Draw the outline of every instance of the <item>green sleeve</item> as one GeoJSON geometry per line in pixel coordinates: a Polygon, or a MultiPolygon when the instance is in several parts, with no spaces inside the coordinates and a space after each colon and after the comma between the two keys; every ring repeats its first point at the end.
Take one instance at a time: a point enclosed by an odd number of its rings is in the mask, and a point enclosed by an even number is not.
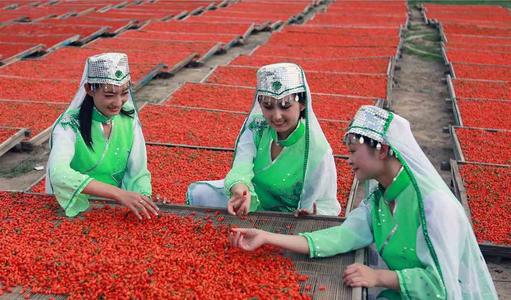
{"type": "Polygon", "coordinates": [[[373,237],[371,229],[370,213],[368,205],[362,202],[359,207],[350,213],[345,221],[342,225],[308,233],[299,233],[307,239],[311,258],[318,257],[327,257],[347,252],[368,246],[373,242],[373,237]]]}
{"type": "Polygon", "coordinates": [[[76,134],[71,127],[64,128],[58,123],[52,133],[52,139],[53,143],[48,162],[48,173],[50,184],[59,204],[65,211],[66,216],[73,217],[89,208],[88,195],[82,194],[83,189],[94,179],[89,176],[81,173],[72,169],[70,165],[74,156],[75,142],[76,134]]]}
{"type": "Polygon", "coordinates": [[[403,299],[446,299],[445,288],[439,273],[433,268],[429,266],[425,268],[412,268],[395,271],[398,277],[401,295],[403,299]]]}
{"type": "Polygon", "coordinates": [[[253,125],[257,122],[252,122],[248,127],[243,130],[237,143],[232,167],[224,180],[224,186],[227,197],[230,198],[231,194],[231,188],[238,183],[242,183],[247,186],[251,194],[251,201],[250,212],[257,211],[260,206],[260,202],[255,191],[252,181],[254,174],[253,170],[257,147],[263,127],[257,128],[253,125]]]}

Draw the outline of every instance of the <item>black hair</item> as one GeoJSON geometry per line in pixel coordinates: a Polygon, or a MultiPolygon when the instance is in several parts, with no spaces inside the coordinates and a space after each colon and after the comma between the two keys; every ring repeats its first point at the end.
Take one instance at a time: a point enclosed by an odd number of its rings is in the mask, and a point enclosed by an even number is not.
{"type": "MultiPolygon", "coordinates": [[[[348,144],[348,145],[352,143],[353,142],[349,140],[349,135],[353,135],[355,139],[357,142],[355,143],[358,143],[358,140],[362,137],[364,142],[363,143],[367,145],[372,149],[375,150],[377,149],[377,145],[382,143],[363,135],[355,133],[350,133],[346,138],[346,144],[348,144]]],[[[387,154],[389,156],[394,156],[393,152],[389,147],[389,150],[387,154]]]]}
{"type": "MultiPolygon", "coordinates": [[[[298,101],[299,103],[304,105],[305,107],[305,109],[300,111],[300,117],[301,119],[305,119],[306,115],[306,109],[307,105],[306,100],[306,92],[299,92],[301,93],[296,93],[292,95],[298,95],[298,101]]],[[[258,102],[260,102],[262,98],[261,99],[261,95],[259,95],[257,99],[258,102]]]]}
{"type": "Polygon", "coordinates": [[[299,92],[301,93],[297,93],[299,100],[297,101],[305,106],[305,109],[300,111],[300,117],[301,119],[305,119],[306,117],[307,105],[306,100],[306,92],[299,92]]]}
{"type": "MultiPolygon", "coordinates": [[[[80,133],[86,145],[93,151],[93,145],[92,147],[93,142],[91,136],[92,117],[92,113],[94,106],[94,100],[92,96],[88,94],[86,94],[83,101],[78,114],[79,128],[80,133]]],[[[130,110],[126,110],[122,107],[120,114],[133,118],[135,111],[134,109],[130,110]]],[[[101,87],[101,84],[91,84],[91,88],[96,90],[101,87]]]]}

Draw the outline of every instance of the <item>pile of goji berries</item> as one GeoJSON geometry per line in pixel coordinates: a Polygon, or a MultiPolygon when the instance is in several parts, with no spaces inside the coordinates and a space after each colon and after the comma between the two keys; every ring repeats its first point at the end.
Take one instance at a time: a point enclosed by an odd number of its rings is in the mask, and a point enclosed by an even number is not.
{"type": "Polygon", "coordinates": [[[203,299],[292,298],[308,298],[299,292],[299,281],[301,277],[294,269],[292,261],[280,255],[277,248],[264,247],[252,253],[230,247],[227,239],[228,227],[224,225],[213,225],[222,217],[216,213],[202,219],[175,215],[161,212],[160,217],[141,222],[124,208],[96,208],[74,219],[58,216],[58,204],[53,197],[0,192],[0,244],[3,252],[0,258],[0,293],[9,292],[14,286],[22,286],[24,295],[39,293],[69,296],[69,299],[134,299],[172,299],[195,298],[203,299]]]}
{"type": "Polygon", "coordinates": [[[456,128],[456,134],[459,140],[465,160],[475,162],[502,164],[506,164],[511,165],[511,150],[509,146],[511,139],[511,131],[498,130],[491,130],[460,127],[462,128],[456,128]],[[482,144],[484,147],[484,151],[481,151],[482,144]]]}
{"type": "MultiPolygon", "coordinates": [[[[285,61],[295,63],[301,66],[305,72],[312,71],[320,71],[327,70],[330,72],[342,72],[365,73],[385,74],[387,70],[389,59],[388,57],[349,58],[312,59],[307,59],[296,57],[285,58],[285,61]]],[[[258,55],[247,56],[241,55],[232,61],[230,65],[261,67],[268,64],[278,63],[284,61],[281,57],[258,55]]],[[[331,38],[328,34],[323,36],[331,38]]],[[[304,33],[298,32],[295,34],[302,34],[304,33]]]]}
{"type": "Polygon", "coordinates": [[[477,80],[456,79],[453,83],[455,88],[456,96],[463,98],[491,99],[498,100],[507,100],[511,101],[511,83],[508,81],[497,81],[477,80]]]}
{"type": "Polygon", "coordinates": [[[254,100],[255,88],[253,87],[249,88],[200,83],[186,83],[170,96],[170,98],[162,104],[176,105],[212,109],[247,112],[250,110],[254,100]]]}
{"type": "MultiPolygon", "coordinates": [[[[452,63],[453,67],[455,71],[457,78],[478,79],[490,80],[501,81],[511,81],[511,67],[492,65],[466,64],[468,63],[452,63]]],[[[510,43],[510,52],[511,50],[511,41],[510,43]]]]}
{"type": "Polygon", "coordinates": [[[502,129],[511,130],[511,119],[508,117],[511,113],[511,101],[489,100],[472,100],[459,98],[457,101],[464,126],[484,128],[502,129]]]}
{"type": "Polygon", "coordinates": [[[471,164],[467,163],[459,167],[465,186],[467,192],[468,204],[470,209],[474,231],[479,242],[489,242],[501,245],[511,246],[511,208],[509,200],[509,192],[511,189],[511,167],[499,167],[471,164]]]}
{"type": "Polygon", "coordinates": [[[247,114],[233,113],[184,108],[171,106],[153,105],[147,105],[140,113],[140,117],[143,127],[146,142],[154,142],[214,147],[233,148],[247,114]]]}
{"type": "Polygon", "coordinates": [[[153,198],[157,201],[173,203],[184,203],[188,186],[195,181],[214,180],[223,179],[227,174],[230,168],[234,152],[204,150],[200,150],[159,146],[147,146],[148,166],[152,178],[153,198]]]}

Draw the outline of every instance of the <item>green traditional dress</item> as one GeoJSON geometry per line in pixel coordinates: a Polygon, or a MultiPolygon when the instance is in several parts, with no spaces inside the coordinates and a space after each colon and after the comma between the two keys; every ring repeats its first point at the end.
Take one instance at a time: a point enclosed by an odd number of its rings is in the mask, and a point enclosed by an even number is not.
{"type": "Polygon", "coordinates": [[[291,212],[300,208],[311,209],[315,202],[318,214],[327,215],[339,215],[341,206],[337,200],[337,173],[332,151],[313,112],[311,95],[302,69],[294,64],[282,63],[261,67],[257,73],[257,87],[251,111],[242,128],[237,140],[232,168],[224,180],[196,182],[190,185],[187,194],[187,204],[214,207],[226,207],[231,188],[238,183],[244,183],[249,189],[252,197],[250,211],[265,210],[291,212]],[[257,97],[264,95],[279,99],[295,93],[306,93],[305,116],[286,140],[279,140],[275,131],[268,124],[264,118],[257,97]],[[271,159],[271,146],[274,141],[284,148],[274,160],[271,159]]]}
{"type": "MultiPolygon", "coordinates": [[[[225,179],[225,183],[226,189],[230,189],[236,183],[242,182],[254,191],[250,211],[263,210],[289,212],[295,211],[298,206],[303,185],[304,164],[302,160],[305,149],[305,125],[302,120],[291,135],[284,141],[278,143],[284,147],[281,153],[272,162],[271,155],[271,145],[273,141],[277,141],[277,135],[274,129],[267,125],[261,127],[255,136],[255,144],[258,149],[253,164],[253,177],[251,181],[240,180],[243,176],[243,169],[239,170],[236,167],[231,170],[225,179]]],[[[262,124],[266,124],[262,115],[259,120],[262,124]]]]}
{"type": "MultiPolygon", "coordinates": [[[[149,196],[151,195],[151,185],[150,174],[147,168],[145,144],[136,110],[132,116],[121,114],[108,118],[94,107],[92,113],[91,131],[92,149],[87,146],[79,130],[78,112],[85,95],[83,78],[81,88],[71,105],[59,118],[53,126],[50,142],[51,150],[47,169],[46,188],[48,193],[54,194],[67,215],[72,218],[89,207],[89,196],[81,192],[93,180],[95,180],[121,188],[149,196]],[[105,137],[103,130],[103,123],[111,123],[111,131],[109,137],[105,137]]],[[[130,93],[129,99],[123,107],[124,111],[135,110],[130,93]]],[[[111,54],[104,54],[98,58],[110,61],[123,56],[111,54]]],[[[83,73],[91,75],[90,71],[83,73]]],[[[86,69],[88,70],[89,60],[86,69]]]]}
{"type": "Polygon", "coordinates": [[[385,189],[380,185],[368,193],[368,197],[350,214],[342,225],[309,233],[301,233],[308,241],[311,257],[326,257],[365,247],[373,243],[389,269],[396,272],[399,282],[399,291],[385,290],[379,295],[380,299],[497,299],[494,286],[470,225],[463,209],[424,154],[413,137],[409,124],[406,120],[394,114],[373,106],[363,106],[356,115],[347,133],[358,134],[391,147],[392,151],[403,166],[391,184],[385,189]],[[395,204],[393,213],[390,209],[392,202],[395,204]]]}

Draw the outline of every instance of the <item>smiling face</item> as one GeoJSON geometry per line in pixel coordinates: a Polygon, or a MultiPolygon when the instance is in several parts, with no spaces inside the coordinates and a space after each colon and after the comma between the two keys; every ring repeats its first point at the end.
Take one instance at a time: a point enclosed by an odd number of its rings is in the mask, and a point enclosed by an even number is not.
{"type": "Polygon", "coordinates": [[[86,93],[93,97],[95,107],[102,113],[107,117],[111,117],[119,114],[123,105],[128,100],[129,94],[129,83],[119,86],[107,84],[102,84],[93,90],[90,84],[85,84],[86,93]]]}
{"type": "Polygon", "coordinates": [[[270,96],[259,96],[258,99],[263,115],[268,123],[277,133],[280,139],[285,139],[291,134],[296,127],[300,118],[300,112],[305,109],[305,105],[295,100],[297,99],[295,94],[291,94],[281,99],[277,99],[270,96]]]}
{"type": "MultiPolygon", "coordinates": [[[[383,172],[385,167],[385,154],[381,154],[385,152],[387,147],[384,147],[379,151],[365,143],[360,144],[355,137],[355,141],[348,143],[349,157],[348,162],[352,168],[353,171],[358,180],[378,179],[383,172]]],[[[348,137],[349,141],[353,141],[353,135],[351,133],[348,137]]]]}

